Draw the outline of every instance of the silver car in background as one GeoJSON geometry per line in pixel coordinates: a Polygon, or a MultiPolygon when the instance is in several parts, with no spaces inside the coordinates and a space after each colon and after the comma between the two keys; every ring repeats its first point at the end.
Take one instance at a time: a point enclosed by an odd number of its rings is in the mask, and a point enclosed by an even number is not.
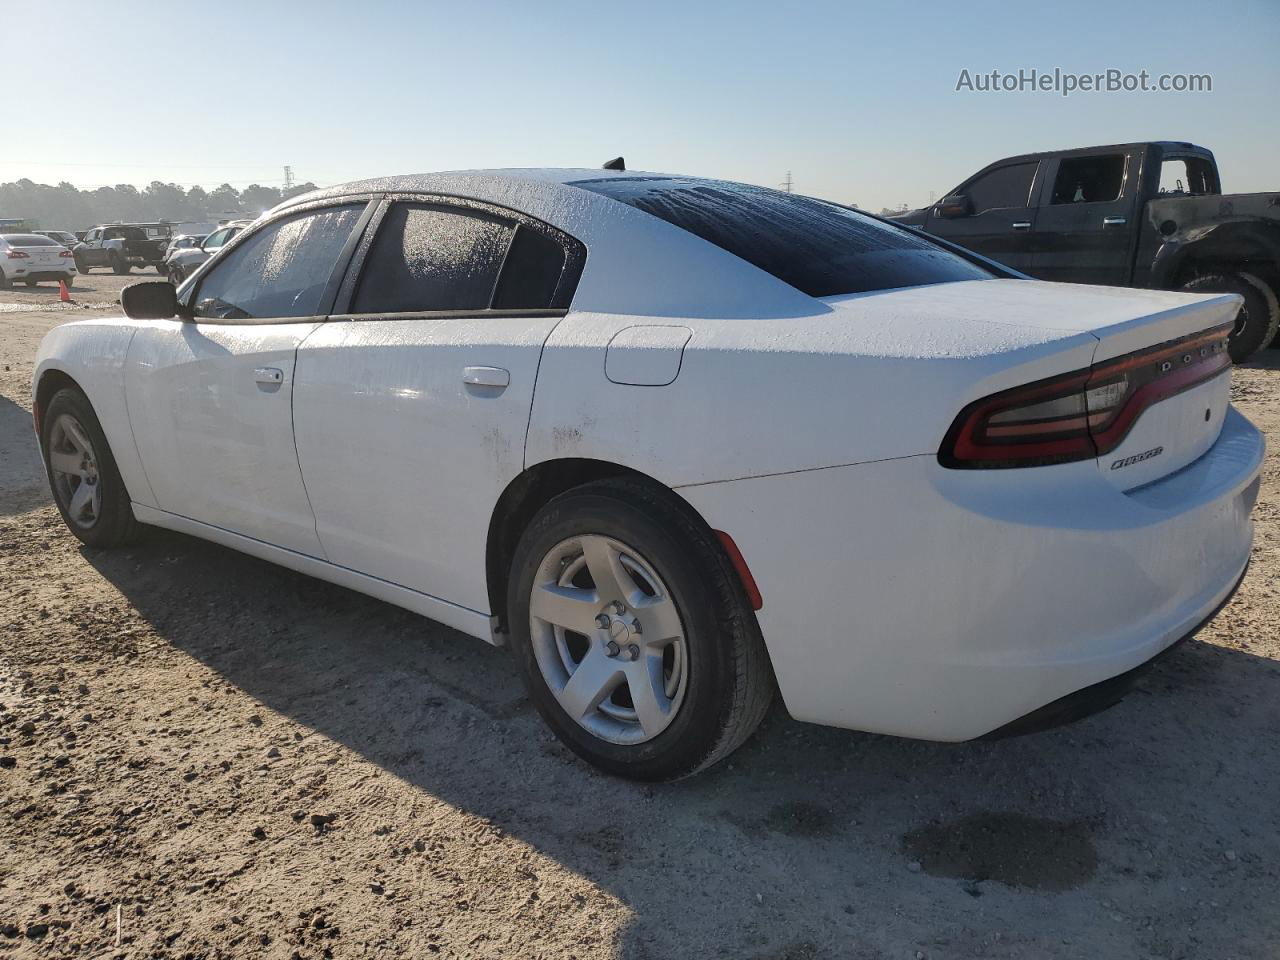
{"type": "Polygon", "coordinates": [[[201,265],[242,230],[254,221],[246,219],[227,222],[211,233],[200,244],[179,249],[171,249],[165,259],[163,272],[173,284],[180,285],[201,265]]]}

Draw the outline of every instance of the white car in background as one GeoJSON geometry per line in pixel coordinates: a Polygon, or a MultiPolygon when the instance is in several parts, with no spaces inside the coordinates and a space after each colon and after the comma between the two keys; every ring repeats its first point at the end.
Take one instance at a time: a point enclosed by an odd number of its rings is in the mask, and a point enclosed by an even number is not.
{"type": "Polygon", "coordinates": [[[383,599],[514,650],[534,704],[570,748],[607,771],[644,780],[686,776],[722,758],[751,735],[776,689],[796,719],[902,736],[952,741],[1031,730],[1114,703],[1139,667],[1199,627],[1232,594],[1248,563],[1264,441],[1230,403],[1229,335],[1240,298],[1033,282],[946,243],[829,203],[756,187],[658,174],[573,170],[457,173],[356,182],[290,200],[256,222],[183,286],[142,282],[124,290],[125,319],[88,319],[48,333],[34,369],[35,421],[55,500],[69,528],[88,545],[115,547],[149,524],[189,533],[383,599]]]}
{"type": "Polygon", "coordinates": [[[22,282],[31,288],[43,281],[64,281],[71,287],[77,272],[72,252],[57,241],[47,236],[31,233],[0,233],[0,289],[8,289],[14,282],[22,282]]]}
{"type": "Polygon", "coordinates": [[[175,249],[171,247],[166,257],[163,271],[175,286],[180,284],[193,274],[195,270],[216,253],[253,221],[249,220],[241,220],[227,222],[203,238],[199,243],[175,249]]]}

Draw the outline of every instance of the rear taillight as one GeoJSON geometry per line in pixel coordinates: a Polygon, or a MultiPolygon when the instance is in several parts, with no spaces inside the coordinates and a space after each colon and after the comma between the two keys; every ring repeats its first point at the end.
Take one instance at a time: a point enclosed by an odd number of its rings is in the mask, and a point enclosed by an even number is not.
{"type": "Polygon", "coordinates": [[[10,250],[6,252],[6,257],[9,259],[22,259],[29,258],[29,254],[23,251],[17,250],[10,250]]]}
{"type": "Polygon", "coordinates": [[[59,253],[59,257],[66,258],[73,258],[74,254],[69,250],[64,250],[59,253]]]}
{"type": "Polygon", "coordinates": [[[1233,326],[1228,324],[1189,337],[1159,345],[1078,371],[1007,390],[972,403],[961,412],[948,432],[938,455],[943,466],[959,469],[1025,467],[1087,459],[1106,454],[1120,444],[1142,412],[1154,404],[1205,381],[1231,365],[1226,343],[1233,326]]]}

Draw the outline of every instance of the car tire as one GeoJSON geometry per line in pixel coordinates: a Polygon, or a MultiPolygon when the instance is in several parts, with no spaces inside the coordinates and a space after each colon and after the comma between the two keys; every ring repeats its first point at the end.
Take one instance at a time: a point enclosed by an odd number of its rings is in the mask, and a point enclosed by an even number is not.
{"type": "Polygon", "coordinates": [[[75,256],[75,263],[76,269],[79,274],[86,275],[90,272],[90,267],[79,256],[75,256]]]}
{"type": "Polygon", "coordinates": [[[134,516],[130,499],[92,405],[78,388],[66,387],[54,394],[42,413],[40,443],[52,494],[63,520],[74,535],[89,546],[107,548],[124,545],[137,539],[141,526],[134,516]]]}
{"type": "Polygon", "coordinates": [[[34,279],[24,279],[24,284],[29,288],[35,288],[39,282],[34,279]]]}
{"type": "Polygon", "coordinates": [[[180,265],[171,265],[168,269],[168,278],[175,287],[181,285],[185,278],[183,270],[180,265]]]}
{"type": "Polygon", "coordinates": [[[611,774],[636,780],[667,781],[691,775],[726,757],[751,735],[767,711],[775,685],[765,646],[738,575],[711,532],[673,494],[651,483],[626,478],[585,484],[552,500],[538,512],[520,539],[513,558],[508,593],[511,644],[531,700],[560,740],[586,761],[611,774]],[[585,605],[562,615],[551,607],[564,590],[580,590],[585,605]],[[583,627],[581,633],[554,623],[556,616],[583,627]],[[609,600],[625,593],[627,603],[609,600]]]}
{"type": "Polygon", "coordinates": [[[74,285],[75,278],[75,274],[68,274],[64,279],[64,281],[68,290],[72,289],[74,285]]]}
{"type": "Polygon", "coordinates": [[[128,275],[131,271],[131,265],[117,257],[113,257],[111,261],[111,267],[115,275],[128,275]]]}
{"type": "Polygon", "coordinates": [[[1274,294],[1261,279],[1248,273],[1222,271],[1199,276],[1181,286],[1182,291],[1194,293],[1236,293],[1246,301],[1236,319],[1236,325],[1228,341],[1228,352],[1235,363],[1245,362],[1258,350],[1268,345],[1274,338],[1280,322],[1280,307],[1274,294]]]}
{"type": "Polygon", "coordinates": [[[8,290],[10,287],[10,282],[6,276],[2,269],[0,269],[0,290],[8,290]]]}

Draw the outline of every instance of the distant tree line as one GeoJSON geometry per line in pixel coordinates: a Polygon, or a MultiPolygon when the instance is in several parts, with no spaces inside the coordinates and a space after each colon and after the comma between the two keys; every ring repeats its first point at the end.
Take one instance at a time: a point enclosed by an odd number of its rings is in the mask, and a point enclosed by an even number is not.
{"type": "Polygon", "coordinates": [[[316,185],[310,182],[295,186],[286,192],[277,187],[254,184],[239,190],[226,183],[210,191],[196,185],[185,190],[177,184],[154,181],[142,190],[128,183],[82,191],[66,181],[53,186],[23,179],[0,184],[0,218],[25,218],[31,228],[79,231],[100,223],[112,222],[187,221],[211,221],[235,217],[254,217],[285,199],[316,189],[316,185]]]}

